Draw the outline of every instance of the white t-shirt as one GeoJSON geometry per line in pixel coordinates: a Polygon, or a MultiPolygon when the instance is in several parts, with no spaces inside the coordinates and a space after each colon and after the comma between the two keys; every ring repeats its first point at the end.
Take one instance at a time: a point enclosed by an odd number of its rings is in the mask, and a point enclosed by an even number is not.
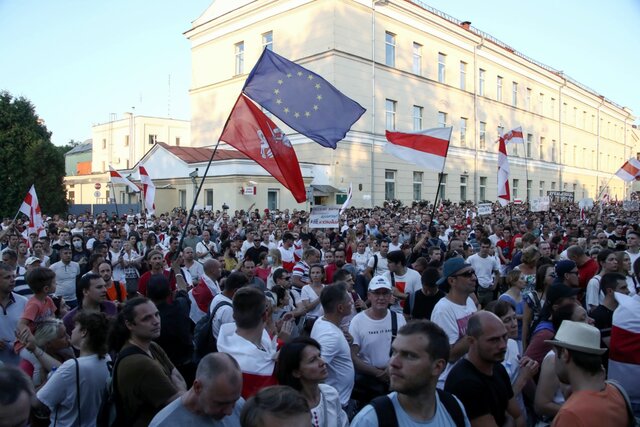
{"type": "Polygon", "coordinates": [[[355,381],[355,373],[350,347],[343,333],[337,326],[321,317],[314,323],[310,336],[317,341],[321,347],[321,357],[327,363],[329,375],[325,383],[335,388],[338,392],[340,396],[341,405],[344,406],[348,404],[355,381]]]}
{"type": "Polygon", "coordinates": [[[76,290],[76,278],[80,273],[80,265],[76,262],[72,261],[68,264],[64,264],[62,261],[58,261],[49,267],[56,273],[56,287],[55,296],[62,296],[67,301],[77,301],[76,290]]]}
{"type": "Polygon", "coordinates": [[[366,252],[362,254],[361,254],[357,252],[352,254],[352,258],[358,273],[362,274],[366,268],[370,257],[366,252]]]}
{"type": "Polygon", "coordinates": [[[601,275],[597,274],[589,280],[587,285],[585,297],[588,310],[589,312],[592,307],[590,306],[596,307],[602,303],[604,299],[604,296],[600,290],[600,285],[601,275]]]}
{"type": "Polygon", "coordinates": [[[500,266],[495,257],[491,256],[487,256],[486,258],[482,258],[479,254],[474,254],[467,258],[467,263],[471,264],[475,271],[476,276],[478,280],[478,285],[485,289],[493,286],[494,280],[493,272],[499,272],[500,266]]]}
{"type": "MultiPolygon", "coordinates": [[[[385,369],[388,365],[390,356],[392,333],[392,326],[391,311],[387,311],[386,315],[383,319],[375,320],[370,317],[364,311],[357,314],[351,321],[349,328],[349,332],[353,338],[353,344],[359,346],[359,351],[358,356],[366,363],[371,366],[381,369],[385,369]]],[[[396,313],[397,319],[398,329],[407,323],[402,314],[396,313]]]]}
{"type": "Polygon", "coordinates": [[[192,278],[192,283],[194,286],[197,285],[200,279],[204,274],[204,270],[202,264],[196,261],[195,260],[191,266],[192,267],[186,267],[186,264],[183,268],[189,272],[192,278]]]}
{"type": "Polygon", "coordinates": [[[388,265],[386,257],[382,257],[378,251],[377,253],[371,256],[368,262],[367,266],[373,269],[375,262],[376,256],[378,261],[376,268],[372,273],[373,276],[385,274],[388,270],[388,265]]]}
{"type": "MultiPolygon", "coordinates": [[[[309,303],[312,303],[319,299],[319,295],[314,291],[311,285],[305,285],[301,291],[301,301],[309,301],[309,303]]],[[[318,317],[323,316],[324,312],[321,304],[319,303],[316,307],[307,313],[308,315],[318,317]]]]}
{"type": "MultiPolygon", "coordinates": [[[[422,288],[421,277],[417,271],[407,268],[405,274],[403,275],[394,274],[394,280],[391,279],[391,272],[387,271],[384,275],[391,284],[395,283],[395,287],[400,291],[409,295],[422,288]]],[[[396,301],[395,305],[392,305],[391,309],[399,313],[403,313],[404,302],[396,301]]]]}
{"type": "MultiPolygon", "coordinates": [[[[72,359],[66,361],[53,373],[48,381],[37,393],[38,399],[52,410],[51,419],[53,420],[57,413],[57,419],[56,426],[65,427],[77,427],[78,405],[76,378],[76,362],[72,359]]],[[[97,416],[107,384],[109,373],[106,363],[110,360],[109,355],[100,360],[97,355],[78,357],[80,377],[79,387],[80,391],[80,413],[81,427],[95,426],[97,416]]]]}
{"type": "MultiPolygon", "coordinates": [[[[441,298],[435,306],[431,316],[431,320],[442,328],[447,335],[451,346],[453,346],[460,338],[465,336],[468,320],[477,310],[476,306],[472,298],[468,297],[465,305],[459,305],[451,301],[447,298],[441,298]]],[[[447,366],[439,378],[438,383],[438,388],[444,389],[444,383],[453,365],[448,363],[447,366]]]]}
{"type": "MultiPolygon", "coordinates": [[[[219,307],[215,314],[215,316],[212,320],[212,330],[213,336],[217,339],[219,334],[220,328],[223,324],[232,323],[234,322],[233,315],[233,309],[232,305],[224,305],[219,307]]],[[[224,301],[232,304],[232,300],[227,297],[221,293],[218,293],[213,299],[210,305],[209,311],[212,312],[215,307],[219,303],[224,301]]]]}

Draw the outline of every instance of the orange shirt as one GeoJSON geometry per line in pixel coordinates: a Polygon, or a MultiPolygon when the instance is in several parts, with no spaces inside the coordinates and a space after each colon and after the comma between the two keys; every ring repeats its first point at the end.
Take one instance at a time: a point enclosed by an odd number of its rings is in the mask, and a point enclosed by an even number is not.
{"type": "Polygon", "coordinates": [[[121,283],[113,282],[113,285],[107,289],[107,299],[110,301],[116,302],[117,301],[122,302],[126,301],[127,296],[126,287],[121,283]],[[122,299],[118,300],[116,286],[120,287],[121,293],[120,291],[121,298],[122,299]]]}
{"type": "Polygon", "coordinates": [[[628,426],[628,414],[624,398],[616,388],[607,383],[605,389],[599,392],[589,391],[582,391],[574,392],[565,403],[555,417],[552,426],[555,427],[563,427],[567,426],[576,427],[581,427],[624,426],[628,426]]]}

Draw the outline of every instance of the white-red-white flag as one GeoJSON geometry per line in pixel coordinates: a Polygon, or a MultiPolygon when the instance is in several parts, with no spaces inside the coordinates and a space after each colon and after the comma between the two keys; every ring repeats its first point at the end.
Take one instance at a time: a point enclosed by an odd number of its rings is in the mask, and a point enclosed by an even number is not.
{"type": "Polygon", "coordinates": [[[524,144],[524,139],[522,129],[523,128],[519,127],[508,132],[502,136],[502,139],[504,139],[505,144],[514,143],[519,143],[524,144]]]}
{"type": "Polygon", "coordinates": [[[148,211],[148,215],[153,215],[155,212],[155,205],[154,201],[155,197],[155,186],[143,165],[139,165],[140,180],[142,184],[143,188],[143,194],[145,203],[145,207],[148,211]]]}
{"type": "Polygon", "coordinates": [[[119,184],[128,186],[133,192],[139,192],[140,190],[135,184],[128,179],[124,177],[116,170],[110,165],[109,167],[110,175],[110,179],[113,184],[119,184]]]}
{"type": "Polygon", "coordinates": [[[452,131],[452,127],[436,128],[424,130],[417,133],[406,133],[386,131],[387,144],[385,144],[384,151],[406,161],[434,171],[442,172],[447,155],[451,135],[452,131]]]}
{"type": "Polygon", "coordinates": [[[347,198],[343,204],[340,210],[340,214],[343,214],[344,212],[348,207],[352,199],[352,183],[350,183],[349,189],[348,191],[347,198]]]}
{"type": "Polygon", "coordinates": [[[34,232],[39,236],[45,233],[44,224],[34,184],[32,185],[18,211],[29,217],[29,221],[27,229],[27,236],[34,232]]]}
{"type": "Polygon", "coordinates": [[[615,291],[614,295],[619,305],[613,313],[609,350],[608,378],[616,381],[621,384],[627,393],[634,407],[640,407],[640,370],[640,295],[631,297],[615,291]]]}
{"type": "Polygon", "coordinates": [[[617,176],[627,182],[633,181],[634,180],[640,178],[640,161],[634,158],[630,158],[629,160],[622,165],[620,169],[616,172],[616,176],[617,176]]]}
{"type": "Polygon", "coordinates": [[[501,206],[506,206],[511,200],[509,182],[510,171],[509,166],[505,140],[502,136],[499,142],[498,165],[498,172],[497,176],[498,182],[497,188],[498,188],[497,194],[498,200],[501,206]]]}

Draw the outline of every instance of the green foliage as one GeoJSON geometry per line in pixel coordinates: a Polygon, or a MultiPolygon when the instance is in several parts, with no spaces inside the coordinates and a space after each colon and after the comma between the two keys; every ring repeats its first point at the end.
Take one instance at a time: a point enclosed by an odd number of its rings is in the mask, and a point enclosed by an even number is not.
{"type": "Polygon", "coordinates": [[[50,141],[51,134],[40,121],[31,102],[23,97],[15,98],[7,92],[0,92],[0,216],[14,217],[31,185],[34,183],[43,214],[65,213],[67,207],[65,190],[63,185],[64,169],[64,155],[50,141]]]}

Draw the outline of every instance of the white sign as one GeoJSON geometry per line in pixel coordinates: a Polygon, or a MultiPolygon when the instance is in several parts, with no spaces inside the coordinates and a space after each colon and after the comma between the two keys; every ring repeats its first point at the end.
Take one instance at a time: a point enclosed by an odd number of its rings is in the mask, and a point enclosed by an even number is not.
{"type": "Polygon", "coordinates": [[[309,228],[339,228],[339,216],[340,206],[313,206],[310,216],[309,224],[309,228]]]}
{"type": "Polygon", "coordinates": [[[482,204],[478,204],[477,212],[479,216],[486,215],[490,215],[492,212],[492,203],[480,203],[482,204]]]}
{"type": "Polygon", "coordinates": [[[625,211],[632,212],[638,211],[640,210],[640,206],[638,200],[624,200],[623,203],[623,208],[625,211]]]}
{"type": "Polygon", "coordinates": [[[531,201],[531,212],[538,212],[547,211],[549,210],[550,200],[549,196],[542,196],[544,197],[533,198],[531,201]]]}
{"type": "Polygon", "coordinates": [[[98,198],[101,196],[101,192],[99,191],[95,191],[94,194],[95,197],[98,198]]]}
{"type": "Polygon", "coordinates": [[[254,186],[245,186],[244,189],[243,193],[245,196],[248,195],[252,196],[256,195],[256,187],[254,186]]]}
{"type": "Polygon", "coordinates": [[[594,204],[594,203],[593,199],[589,198],[585,198],[585,199],[580,200],[578,204],[580,209],[583,209],[588,210],[593,208],[594,204]]]}

